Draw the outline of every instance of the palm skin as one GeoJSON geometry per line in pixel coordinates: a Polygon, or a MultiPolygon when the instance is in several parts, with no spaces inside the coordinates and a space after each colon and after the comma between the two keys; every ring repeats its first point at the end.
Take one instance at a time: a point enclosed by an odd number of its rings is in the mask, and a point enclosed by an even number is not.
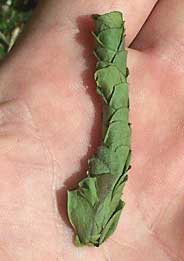
{"type": "MultiPolygon", "coordinates": [[[[121,1],[110,1],[101,5],[92,0],[86,4],[82,1],[69,1],[65,4],[50,5],[47,1],[39,8],[27,34],[1,68],[0,117],[0,164],[1,168],[0,191],[1,212],[0,217],[0,260],[9,261],[85,260],[118,260],[134,261],[138,260],[179,261],[184,259],[183,212],[183,157],[183,141],[184,57],[182,57],[182,46],[179,39],[174,41],[169,29],[161,31],[165,25],[164,18],[159,18],[162,23],[161,30],[153,32],[160,37],[154,38],[150,32],[154,28],[159,12],[164,12],[165,4],[162,0],[129,49],[130,87],[130,96],[132,132],[132,143],[133,159],[129,179],[123,197],[126,203],[118,228],[112,237],[99,248],[76,248],[73,243],[73,232],[66,219],[66,189],[71,188],[84,176],[87,168],[87,160],[94,152],[100,142],[101,120],[101,102],[95,91],[93,76],[95,65],[95,59],[91,51],[94,44],[89,32],[93,27],[89,15],[93,13],[102,13],[112,10],[123,10],[127,24],[127,46],[131,43],[149,14],[156,1],[137,1],[133,4],[140,9],[140,14],[132,15],[134,7],[121,1]],[[42,8],[50,14],[45,21],[42,8]]],[[[171,0],[169,5],[178,4],[178,10],[182,10],[180,1],[171,0]]],[[[177,26],[177,35],[184,35],[183,26],[177,26]]]]}

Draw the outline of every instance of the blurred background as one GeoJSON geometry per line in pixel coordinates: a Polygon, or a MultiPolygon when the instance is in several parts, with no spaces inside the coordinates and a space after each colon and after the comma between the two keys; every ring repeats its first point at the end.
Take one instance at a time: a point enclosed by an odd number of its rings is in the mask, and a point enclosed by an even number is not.
{"type": "Polygon", "coordinates": [[[36,6],[38,0],[0,0],[0,60],[2,60],[12,48],[17,38],[23,30],[26,23],[29,19],[31,15],[33,10],[36,6]]]}

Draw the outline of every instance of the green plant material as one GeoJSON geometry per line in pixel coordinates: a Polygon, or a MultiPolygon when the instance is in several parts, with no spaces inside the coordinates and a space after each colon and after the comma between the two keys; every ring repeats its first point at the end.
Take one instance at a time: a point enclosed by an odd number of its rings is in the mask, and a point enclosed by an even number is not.
{"type": "Polygon", "coordinates": [[[67,204],[69,220],[75,230],[76,238],[75,242],[78,246],[85,245],[91,245],[98,246],[104,242],[115,230],[122,210],[125,204],[121,199],[122,193],[127,177],[127,173],[130,167],[130,158],[131,154],[130,145],[130,138],[131,134],[130,125],[128,120],[129,110],[128,83],[127,82],[128,73],[127,65],[127,52],[125,49],[125,34],[123,18],[121,13],[117,11],[105,14],[93,16],[97,30],[93,34],[96,40],[96,44],[95,55],[98,60],[94,77],[96,82],[97,90],[98,94],[102,97],[104,105],[103,120],[103,138],[101,146],[97,150],[96,154],[89,161],[89,167],[86,178],[80,182],[77,189],[68,192],[68,202],[67,204]]]}
{"type": "Polygon", "coordinates": [[[27,22],[30,17],[32,13],[32,9],[36,6],[36,1],[34,0],[0,0],[0,59],[4,58],[4,57],[10,50],[13,46],[17,38],[22,31],[26,22],[27,22]]]}

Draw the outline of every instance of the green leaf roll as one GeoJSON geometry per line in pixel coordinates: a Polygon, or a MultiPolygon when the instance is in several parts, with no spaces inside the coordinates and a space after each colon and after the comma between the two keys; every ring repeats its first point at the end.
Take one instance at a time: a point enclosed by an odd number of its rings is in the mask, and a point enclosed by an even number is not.
{"type": "Polygon", "coordinates": [[[92,245],[97,247],[105,241],[113,233],[116,228],[123,208],[125,204],[121,199],[122,193],[127,177],[127,173],[130,167],[130,160],[131,154],[130,143],[131,131],[129,121],[129,107],[128,84],[127,79],[128,75],[127,62],[127,52],[125,49],[125,36],[124,21],[120,12],[116,11],[101,15],[93,15],[94,22],[97,30],[93,33],[96,42],[95,55],[97,59],[96,71],[94,75],[96,83],[97,93],[103,98],[103,138],[101,144],[96,153],[88,162],[89,167],[87,173],[87,177],[78,184],[78,188],[72,191],[68,191],[67,207],[69,220],[75,231],[76,235],[75,241],[78,246],[85,245],[92,245]]]}

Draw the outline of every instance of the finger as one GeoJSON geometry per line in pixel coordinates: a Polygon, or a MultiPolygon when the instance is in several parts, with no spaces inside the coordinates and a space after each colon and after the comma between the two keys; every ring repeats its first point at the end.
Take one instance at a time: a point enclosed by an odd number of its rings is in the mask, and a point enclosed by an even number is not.
{"type": "Polygon", "coordinates": [[[33,34],[31,38],[34,36],[34,42],[40,35],[41,30],[45,29],[45,31],[50,30],[51,28],[59,34],[61,27],[65,26],[69,26],[73,28],[77,27],[77,18],[95,13],[103,13],[108,12],[114,10],[118,10],[123,12],[126,23],[127,45],[129,45],[135,37],[149,15],[155,4],[159,0],[134,0],[134,2],[123,0],[96,1],[91,0],[87,1],[79,0],[75,1],[71,0],[67,1],[46,1],[40,3],[35,14],[34,19],[32,19],[31,33],[33,34]]]}
{"type": "Polygon", "coordinates": [[[184,1],[180,0],[160,0],[153,11],[150,17],[133,43],[131,47],[140,50],[144,50],[150,48],[160,50],[158,51],[163,54],[166,52],[170,54],[172,50],[172,58],[182,60],[184,57],[182,54],[184,34],[184,1]]]}
{"type": "MultiPolygon", "coordinates": [[[[49,23],[53,23],[52,22],[56,16],[58,20],[63,21],[63,23],[67,23],[69,21],[75,23],[77,17],[84,15],[90,15],[93,13],[103,13],[108,12],[113,10],[117,10],[122,11],[125,17],[126,22],[127,26],[127,42],[130,43],[138,32],[150,13],[155,4],[158,0],[134,0],[134,2],[123,0],[95,1],[91,0],[87,2],[80,0],[76,1],[70,0],[68,1],[58,1],[52,5],[46,1],[45,5],[46,10],[42,13],[45,18],[43,21],[47,19],[47,15],[46,17],[45,14],[50,12],[50,18],[52,17],[52,21],[50,19],[49,23]],[[58,8],[55,7],[58,6],[58,8]]],[[[41,4],[40,7],[41,9],[41,4]]]]}
{"type": "MultiPolygon", "coordinates": [[[[20,39],[19,44],[12,50],[12,54],[3,66],[3,72],[1,69],[1,80],[5,74],[5,80],[2,87],[3,91],[1,96],[6,94],[6,98],[2,97],[1,100],[6,99],[11,96],[15,97],[17,93],[14,82],[23,78],[28,80],[30,82],[29,77],[34,78],[42,66],[54,60],[53,56],[57,57],[57,61],[63,58],[63,52],[62,47],[65,43],[67,41],[68,50],[64,51],[72,61],[73,56],[80,53],[77,45],[72,44],[77,41],[76,39],[76,35],[79,30],[83,30],[86,38],[90,38],[89,33],[92,29],[90,19],[85,19],[86,15],[90,17],[92,13],[103,13],[115,10],[119,10],[123,12],[126,23],[127,45],[129,45],[140,29],[155,4],[157,0],[135,0],[133,5],[131,1],[122,0],[96,1],[91,0],[87,1],[80,0],[74,1],[70,0],[66,1],[52,1],[44,0],[46,1],[41,1],[34,15],[32,20],[27,29],[24,37],[20,39]],[[65,33],[62,32],[67,30],[70,35],[70,39],[65,37],[65,33]],[[30,62],[26,63],[25,64],[25,59],[30,62]],[[28,76],[29,73],[30,71],[32,76],[28,76]],[[9,76],[7,78],[7,71],[9,76]],[[85,17],[82,20],[81,17],[85,17]],[[14,88],[12,85],[13,81],[14,88]]],[[[20,84],[17,91],[20,92],[20,84]]],[[[78,58],[78,63],[81,63],[78,58]]]]}

